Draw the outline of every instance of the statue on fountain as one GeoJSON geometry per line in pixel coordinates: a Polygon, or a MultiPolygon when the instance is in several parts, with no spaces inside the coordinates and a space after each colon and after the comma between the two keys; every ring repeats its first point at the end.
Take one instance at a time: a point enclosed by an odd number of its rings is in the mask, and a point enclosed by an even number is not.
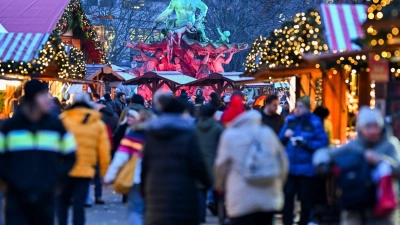
{"type": "Polygon", "coordinates": [[[166,29],[170,30],[186,26],[189,21],[193,24],[197,21],[203,21],[207,14],[208,8],[206,4],[200,0],[171,0],[169,5],[166,10],[163,11],[155,20],[153,28],[155,28],[160,22],[166,21],[166,29]],[[167,19],[170,14],[175,11],[176,18],[172,19],[167,19]],[[199,17],[195,19],[196,9],[199,9],[200,11],[199,17]]]}
{"type": "Polygon", "coordinates": [[[127,46],[141,52],[141,56],[134,57],[136,61],[143,62],[143,66],[132,71],[136,75],[140,76],[147,72],[155,70],[162,71],[170,70],[171,71],[178,71],[196,78],[202,78],[207,76],[212,72],[224,72],[223,64],[229,64],[234,53],[241,51],[247,48],[248,44],[230,44],[230,31],[222,31],[218,27],[219,40],[213,42],[208,39],[206,35],[204,22],[208,9],[207,5],[201,0],[171,0],[168,7],[155,19],[153,29],[156,29],[159,24],[164,22],[165,26],[165,38],[159,42],[154,42],[146,43],[142,42],[134,43],[126,43],[127,46]],[[175,16],[170,15],[175,14],[175,16]]]}

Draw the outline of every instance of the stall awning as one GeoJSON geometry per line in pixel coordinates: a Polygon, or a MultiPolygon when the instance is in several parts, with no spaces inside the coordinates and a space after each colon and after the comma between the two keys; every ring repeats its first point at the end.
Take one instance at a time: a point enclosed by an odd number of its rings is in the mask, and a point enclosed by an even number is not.
{"type": "Polygon", "coordinates": [[[42,33],[0,33],[0,61],[6,61],[13,60],[17,62],[30,62],[39,55],[39,51],[49,38],[50,34],[42,33]]]}
{"type": "Polygon", "coordinates": [[[0,22],[8,32],[17,32],[47,33],[51,33],[59,20],[69,2],[69,0],[22,0],[1,0],[0,9],[0,22]]]}
{"type": "Polygon", "coordinates": [[[361,48],[352,42],[352,41],[363,36],[364,34],[362,27],[362,25],[366,19],[366,14],[367,6],[360,4],[322,4],[320,8],[322,20],[325,28],[325,33],[329,48],[331,52],[342,51],[358,50],[361,48]]]}

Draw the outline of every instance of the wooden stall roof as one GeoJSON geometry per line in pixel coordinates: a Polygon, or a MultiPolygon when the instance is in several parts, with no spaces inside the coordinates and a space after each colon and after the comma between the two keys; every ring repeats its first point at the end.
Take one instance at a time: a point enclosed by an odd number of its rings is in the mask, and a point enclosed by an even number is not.
{"type": "Polygon", "coordinates": [[[297,67],[279,67],[267,69],[261,69],[251,73],[243,74],[243,76],[249,77],[249,76],[254,78],[253,80],[247,81],[240,81],[236,83],[239,84],[243,85],[247,83],[255,83],[267,81],[271,81],[275,79],[281,79],[299,75],[304,74],[311,73],[320,72],[320,69],[314,67],[308,66],[301,66],[297,67]]]}
{"type": "Polygon", "coordinates": [[[82,84],[91,84],[98,83],[102,83],[104,82],[100,80],[96,80],[78,79],[70,79],[66,78],[66,79],[61,78],[49,77],[31,77],[32,79],[36,79],[46,81],[57,81],[65,83],[82,84]]]}
{"type": "Polygon", "coordinates": [[[128,70],[126,70],[123,68],[115,65],[105,64],[88,64],[87,66],[86,64],[87,73],[85,79],[90,80],[101,80],[109,82],[120,81],[127,81],[132,79],[136,77],[132,74],[127,73],[128,70]]]}
{"type": "Polygon", "coordinates": [[[141,85],[147,83],[151,83],[155,80],[163,81],[174,84],[175,85],[186,85],[191,82],[196,81],[196,79],[192,77],[188,76],[176,71],[157,71],[153,72],[148,72],[143,75],[124,82],[122,83],[125,85],[141,85]]]}
{"type": "Polygon", "coordinates": [[[309,54],[305,54],[303,57],[303,61],[307,64],[313,64],[317,63],[321,61],[331,61],[339,59],[342,57],[346,58],[349,57],[353,57],[371,54],[375,53],[380,53],[384,51],[392,51],[397,50],[400,48],[400,44],[392,44],[394,45],[390,45],[379,47],[369,48],[365,48],[361,50],[348,51],[332,53],[323,53],[319,55],[309,54]]]}

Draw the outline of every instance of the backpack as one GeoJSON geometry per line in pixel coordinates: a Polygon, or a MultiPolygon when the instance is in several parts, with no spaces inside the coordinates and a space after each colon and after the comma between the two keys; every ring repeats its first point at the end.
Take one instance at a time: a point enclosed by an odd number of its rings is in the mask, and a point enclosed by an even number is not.
{"type": "Polygon", "coordinates": [[[335,167],[339,169],[339,174],[336,179],[336,192],[339,198],[339,201],[342,209],[347,210],[363,211],[364,210],[373,208],[376,203],[376,185],[373,183],[371,175],[372,168],[365,159],[363,153],[354,151],[347,151],[340,154],[335,157],[335,167]]]}
{"type": "Polygon", "coordinates": [[[277,152],[273,151],[268,145],[264,145],[257,137],[261,136],[264,130],[263,128],[257,130],[257,134],[253,140],[245,157],[243,163],[241,172],[243,177],[248,183],[256,185],[264,185],[268,184],[275,179],[281,176],[281,172],[282,174],[280,163],[277,156],[277,152]]]}

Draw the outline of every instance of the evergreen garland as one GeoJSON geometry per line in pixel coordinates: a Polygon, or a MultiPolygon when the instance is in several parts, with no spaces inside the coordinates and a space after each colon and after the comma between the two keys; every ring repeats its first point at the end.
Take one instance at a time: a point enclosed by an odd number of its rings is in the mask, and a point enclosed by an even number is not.
{"type": "Polygon", "coordinates": [[[97,33],[83,10],[82,5],[80,0],[71,0],[67,6],[64,12],[56,26],[57,27],[53,30],[53,34],[58,35],[64,34],[69,30],[73,30],[75,36],[76,36],[83,40],[91,40],[94,44],[96,49],[101,56],[103,63],[107,63],[107,55],[105,51],[104,52],[104,47],[102,43],[99,38],[97,33]]]}

